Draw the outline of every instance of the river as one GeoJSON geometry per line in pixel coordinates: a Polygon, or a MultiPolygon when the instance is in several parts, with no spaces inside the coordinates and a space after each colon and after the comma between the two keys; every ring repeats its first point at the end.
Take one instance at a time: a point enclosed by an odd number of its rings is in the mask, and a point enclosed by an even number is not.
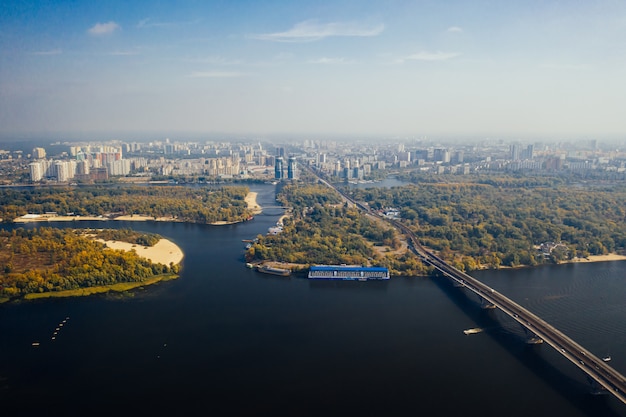
{"type": "MultiPolygon", "coordinates": [[[[181,278],[137,291],[133,297],[98,296],[0,305],[0,408],[5,416],[187,415],[236,416],[393,416],[416,415],[439,416],[473,415],[490,416],[626,416],[626,407],[610,396],[591,396],[585,378],[547,345],[526,346],[522,330],[494,310],[482,310],[476,297],[439,280],[424,278],[393,278],[387,282],[311,282],[303,278],[264,275],[245,268],[243,240],[267,232],[283,211],[271,208],[250,222],[220,227],[177,223],[132,222],[80,223],[81,227],[127,227],[161,234],[178,244],[185,253],[181,278]],[[462,330],[478,326],[485,331],[465,336],[462,330]],[[55,340],[50,339],[59,326],[55,340]]],[[[527,307],[600,356],[610,353],[615,369],[626,374],[626,262],[611,262],[480,272],[473,275],[527,307]]],[[[261,205],[275,206],[273,185],[252,185],[261,205]]]]}

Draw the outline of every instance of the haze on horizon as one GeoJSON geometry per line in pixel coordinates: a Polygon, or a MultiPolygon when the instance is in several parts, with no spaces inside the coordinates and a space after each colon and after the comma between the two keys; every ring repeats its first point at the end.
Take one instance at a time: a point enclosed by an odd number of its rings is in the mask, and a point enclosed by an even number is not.
{"type": "Polygon", "coordinates": [[[265,1],[137,1],[77,2],[71,1],[7,0],[0,9],[0,137],[36,135],[123,132],[215,132],[233,134],[441,135],[495,135],[583,137],[625,137],[626,119],[623,114],[626,88],[626,2],[599,1],[391,1],[379,2],[351,0],[305,2],[265,1]]]}

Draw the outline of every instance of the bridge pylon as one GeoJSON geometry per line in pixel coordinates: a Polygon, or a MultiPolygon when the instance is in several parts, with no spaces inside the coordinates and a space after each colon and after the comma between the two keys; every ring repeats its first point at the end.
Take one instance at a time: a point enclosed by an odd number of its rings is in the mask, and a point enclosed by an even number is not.
{"type": "Polygon", "coordinates": [[[481,309],[486,309],[484,310],[491,309],[495,309],[496,307],[495,305],[481,297],[480,296],[481,304],[481,309]]]}
{"type": "Polygon", "coordinates": [[[526,336],[526,344],[531,345],[542,344],[543,340],[534,333],[527,328],[525,327],[520,324],[526,336]]]}

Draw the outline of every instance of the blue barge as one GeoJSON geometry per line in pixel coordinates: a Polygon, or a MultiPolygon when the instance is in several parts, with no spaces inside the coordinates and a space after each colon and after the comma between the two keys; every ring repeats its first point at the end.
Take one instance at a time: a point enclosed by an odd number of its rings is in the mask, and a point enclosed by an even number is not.
{"type": "Polygon", "coordinates": [[[310,267],[308,274],[309,279],[347,280],[358,280],[362,281],[369,280],[386,280],[390,278],[389,272],[388,268],[382,267],[370,267],[339,265],[318,265],[310,267]]]}

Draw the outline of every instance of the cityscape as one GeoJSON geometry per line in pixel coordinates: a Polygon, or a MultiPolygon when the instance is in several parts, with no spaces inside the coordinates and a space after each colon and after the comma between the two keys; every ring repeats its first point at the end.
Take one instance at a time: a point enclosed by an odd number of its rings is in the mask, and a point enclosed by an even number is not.
{"type": "Polygon", "coordinates": [[[95,2],[68,0],[5,0],[0,7],[0,409],[6,417],[179,415],[303,417],[336,416],[626,417],[626,119],[623,114],[626,91],[626,2],[537,0],[497,2],[480,0],[298,1],[148,0],[95,2]]]}
{"type": "Polygon", "coordinates": [[[174,141],[167,139],[161,141],[128,143],[120,140],[102,142],[56,142],[50,149],[65,149],[51,156],[44,146],[26,150],[0,150],[3,184],[80,183],[113,180],[132,182],[166,178],[178,180],[194,179],[212,180],[257,178],[292,179],[297,177],[296,163],[306,164],[337,180],[368,181],[389,170],[414,171],[427,174],[468,175],[479,173],[523,173],[536,175],[557,174],[563,175],[574,174],[596,179],[619,180],[626,178],[626,148],[619,142],[602,143],[597,140],[553,143],[526,143],[487,139],[477,143],[450,143],[446,145],[424,139],[398,141],[385,141],[380,144],[340,140],[304,140],[292,142],[287,146],[277,141],[198,142],[174,141]]]}

